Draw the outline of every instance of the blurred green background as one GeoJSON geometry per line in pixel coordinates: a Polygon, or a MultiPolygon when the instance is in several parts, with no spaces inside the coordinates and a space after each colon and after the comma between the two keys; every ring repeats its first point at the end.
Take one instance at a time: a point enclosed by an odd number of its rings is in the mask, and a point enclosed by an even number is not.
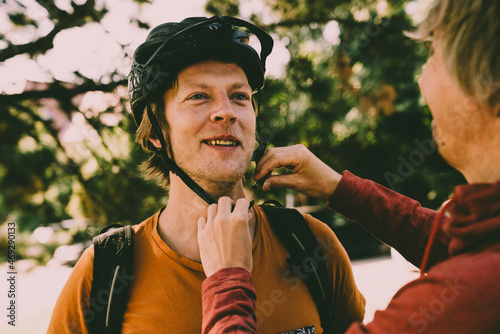
{"type": "MultiPolygon", "coordinates": [[[[19,1],[3,0],[1,4],[0,47],[0,72],[2,93],[0,100],[0,262],[6,262],[7,222],[16,222],[17,259],[33,259],[39,264],[46,264],[56,254],[60,262],[72,264],[89,241],[104,226],[112,223],[137,224],[151,215],[167,202],[167,194],[155,185],[142,180],[136,168],[145,156],[133,141],[135,126],[129,112],[126,82],[132,51],[145,37],[149,28],[163,21],[183,19],[171,15],[171,11],[154,9],[159,2],[140,0],[19,1]]],[[[272,34],[276,44],[275,55],[268,65],[269,75],[260,99],[261,109],[259,120],[263,135],[270,139],[271,145],[280,146],[302,143],[337,171],[349,170],[419,200],[425,206],[436,208],[449,196],[455,184],[465,182],[458,173],[443,167],[431,143],[430,114],[418,90],[417,78],[427,57],[426,46],[408,39],[402,32],[412,30],[425,14],[424,10],[429,1],[361,0],[211,0],[198,4],[199,9],[185,9],[179,15],[233,15],[252,21],[272,34]]],[[[251,194],[258,202],[271,198],[298,206],[314,206],[322,203],[283,190],[267,193],[259,191],[251,194]]],[[[160,1],[165,8],[176,8],[180,3],[173,1],[160,1]]],[[[248,187],[252,182],[252,166],[246,178],[248,187]]]]}

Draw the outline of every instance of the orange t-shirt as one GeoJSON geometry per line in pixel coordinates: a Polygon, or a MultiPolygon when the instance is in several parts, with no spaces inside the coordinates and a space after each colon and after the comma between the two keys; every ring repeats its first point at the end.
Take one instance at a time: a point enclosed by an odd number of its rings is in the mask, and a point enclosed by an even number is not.
{"type": "MultiPolygon", "coordinates": [[[[183,257],[172,250],[160,237],[157,231],[159,212],[140,224],[134,226],[134,252],[132,276],[130,283],[130,295],[124,317],[121,333],[200,333],[202,320],[201,285],[206,277],[201,264],[183,257]]],[[[291,274],[286,259],[289,254],[274,233],[262,209],[254,205],[256,213],[256,229],[253,244],[253,280],[257,294],[256,315],[259,333],[281,333],[314,326],[317,333],[321,333],[320,319],[315,304],[302,280],[296,275],[291,274]]],[[[354,321],[363,321],[365,299],[356,288],[347,254],[331,229],[325,224],[306,214],[306,220],[320,243],[324,252],[330,279],[333,285],[334,319],[343,328],[354,321]]],[[[57,301],[48,329],[48,333],[87,333],[85,319],[92,316],[94,311],[89,309],[89,298],[91,289],[93,270],[93,247],[89,247],[84,253],[74,268],[57,301]]]]}

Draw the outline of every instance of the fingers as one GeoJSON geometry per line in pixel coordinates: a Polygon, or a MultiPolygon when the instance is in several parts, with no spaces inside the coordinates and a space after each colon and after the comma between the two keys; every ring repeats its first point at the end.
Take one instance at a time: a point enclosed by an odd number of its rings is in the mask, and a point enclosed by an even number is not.
{"type": "Polygon", "coordinates": [[[199,233],[197,234],[201,234],[200,233],[205,227],[207,223],[207,218],[204,217],[200,217],[198,220],[198,231],[199,233]]]}
{"type": "Polygon", "coordinates": [[[272,188],[277,188],[286,187],[297,191],[311,197],[326,198],[330,196],[335,190],[342,176],[328,166],[318,158],[303,145],[288,146],[290,147],[273,148],[269,149],[257,165],[254,179],[263,181],[262,189],[266,191],[272,188]],[[271,175],[266,179],[264,178],[269,172],[278,167],[285,167],[292,170],[292,174],[278,175],[271,175]]]}
{"type": "Polygon", "coordinates": [[[249,201],[245,198],[241,198],[237,200],[236,204],[232,213],[232,215],[237,216],[240,220],[244,221],[248,221],[248,215],[249,201]]]}
{"type": "Polygon", "coordinates": [[[218,210],[218,205],[216,204],[211,204],[208,209],[207,212],[207,221],[213,221],[215,218],[217,214],[218,210]]]}
{"type": "Polygon", "coordinates": [[[299,165],[303,161],[303,157],[308,151],[304,146],[299,144],[294,146],[273,148],[268,149],[262,158],[257,165],[254,177],[255,181],[260,179],[276,168],[282,167],[286,167],[292,169],[299,165]]]}
{"type": "Polygon", "coordinates": [[[278,175],[269,177],[264,183],[262,188],[265,192],[271,189],[281,188],[285,187],[294,190],[300,190],[302,182],[301,181],[301,177],[295,174],[286,174],[284,175],[278,175]]]}
{"type": "Polygon", "coordinates": [[[217,213],[218,217],[220,215],[228,216],[231,212],[231,209],[233,202],[229,197],[221,197],[218,201],[217,209],[217,213]]]}
{"type": "Polygon", "coordinates": [[[237,200],[232,211],[233,201],[228,197],[221,197],[217,204],[210,205],[207,211],[207,217],[202,217],[198,219],[198,237],[200,252],[200,258],[207,278],[221,268],[232,267],[242,267],[250,272],[252,268],[252,241],[249,226],[249,221],[251,217],[249,213],[249,201],[243,198],[237,200]]]}
{"type": "Polygon", "coordinates": [[[208,207],[207,214],[206,218],[202,217],[203,221],[198,220],[198,226],[203,229],[208,224],[222,222],[228,220],[231,215],[239,221],[248,221],[251,216],[248,210],[250,202],[245,198],[238,199],[233,210],[232,205],[233,201],[228,197],[221,197],[216,204],[212,204],[208,207]]]}

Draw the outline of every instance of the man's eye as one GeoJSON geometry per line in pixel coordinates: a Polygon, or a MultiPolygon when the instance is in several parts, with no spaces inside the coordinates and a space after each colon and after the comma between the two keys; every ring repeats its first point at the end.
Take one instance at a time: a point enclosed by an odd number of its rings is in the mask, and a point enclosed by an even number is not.
{"type": "Polygon", "coordinates": [[[198,93],[194,94],[187,99],[194,99],[192,100],[200,99],[204,99],[207,97],[203,94],[201,93],[198,93]]]}
{"type": "Polygon", "coordinates": [[[233,99],[240,100],[249,100],[249,96],[246,94],[242,93],[238,93],[238,94],[233,95],[233,99]]]}

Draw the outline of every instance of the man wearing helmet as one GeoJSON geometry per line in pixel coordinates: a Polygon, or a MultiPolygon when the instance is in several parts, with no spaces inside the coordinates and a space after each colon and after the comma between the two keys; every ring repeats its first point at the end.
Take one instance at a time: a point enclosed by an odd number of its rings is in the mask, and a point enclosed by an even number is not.
{"type": "MultiPolygon", "coordinates": [[[[129,82],[131,104],[138,127],[136,139],[153,156],[141,166],[147,177],[170,189],[168,205],[141,224],[134,226],[132,276],[124,278],[130,294],[119,330],[124,333],[140,332],[199,333],[202,327],[202,311],[201,290],[204,279],[216,272],[212,266],[203,267],[198,240],[203,238],[206,224],[216,222],[247,226],[244,230],[250,237],[246,243],[238,243],[209,254],[212,263],[223,260],[226,252],[235,254],[252,252],[254,258],[238,273],[245,278],[252,273],[255,290],[259,297],[253,317],[261,333],[308,332],[322,332],[322,325],[316,305],[303,281],[288,270],[287,251],[271,229],[266,215],[260,206],[251,204],[245,197],[242,178],[250,163],[256,144],[256,111],[251,95],[263,87],[266,57],[272,50],[272,39],[263,31],[247,22],[229,17],[190,18],[178,23],[167,23],[153,29],[146,41],[136,51],[129,82]],[[257,36],[261,44],[260,56],[248,43],[248,34],[235,27],[244,27],[257,36]]],[[[348,257],[338,240],[328,226],[306,215],[305,220],[321,245],[331,285],[333,305],[334,329],[340,331],[363,318],[365,301],[355,285],[348,257]]],[[[49,328],[50,333],[92,332],[95,312],[104,307],[100,300],[91,300],[94,248],[87,249],[75,267],[56,304],[49,328]]],[[[235,233],[234,240],[245,240],[235,233]]],[[[229,310],[238,311],[228,304],[229,310]]],[[[228,229],[232,226],[218,224],[228,229]]]]}

